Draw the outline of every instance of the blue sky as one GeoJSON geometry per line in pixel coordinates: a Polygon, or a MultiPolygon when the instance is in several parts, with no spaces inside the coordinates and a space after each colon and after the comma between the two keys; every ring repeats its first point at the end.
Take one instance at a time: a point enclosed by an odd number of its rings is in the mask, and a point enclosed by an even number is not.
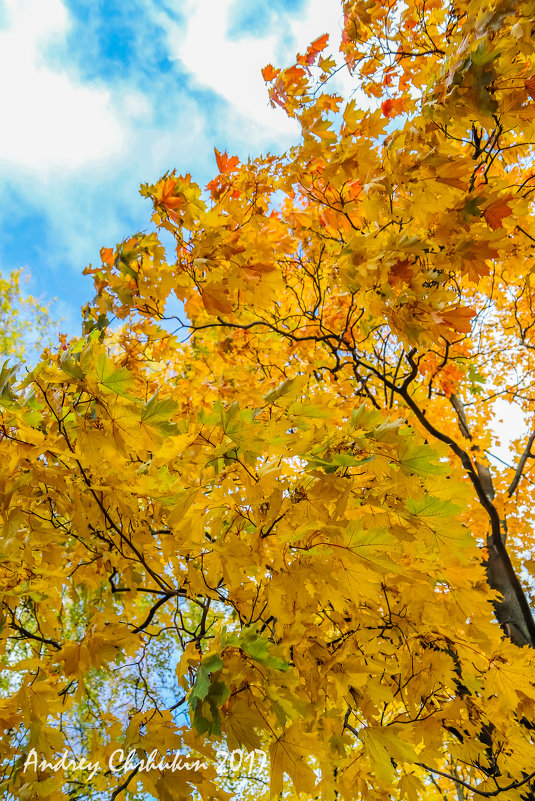
{"type": "Polygon", "coordinates": [[[244,158],[268,150],[281,151],[297,140],[297,127],[279,110],[270,109],[260,69],[268,63],[284,66],[316,36],[328,31],[338,44],[342,14],[337,0],[137,0],[0,0],[0,105],[3,119],[0,130],[0,268],[4,273],[22,266],[30,277],[28,290],[52,305],[52,316],[64,318],[61,330],[76,335],[79,330],[79,308],[92,294],[92,282],[80,273],[89,262],[98,263],[98,251],[149,225],[150,205],[138,195],[139,183],[156,180],[168,169],[191,173],[201,185],[215,174],[214,146],[244,158]]]}

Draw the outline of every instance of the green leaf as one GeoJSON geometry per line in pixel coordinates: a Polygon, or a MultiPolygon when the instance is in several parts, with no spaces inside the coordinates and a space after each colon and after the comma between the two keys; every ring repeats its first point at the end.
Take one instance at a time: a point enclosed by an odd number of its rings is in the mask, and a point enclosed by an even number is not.
{"type": "Polygon", "coordinates": [[[212,654],[203,658],[201,667],[209,672],[214,672],[221,669],[223,666],[223,661],[220,655],[216,654],[212,654]]]}
{"type": "Polygon", "coordinates": [[[200,735],[205,734],[218,733],[216,732],[212,732],[213,722],[201,715],[195,715],[192,722],[194,727],[200,735]]]}
{"type": "Polygon", "coordinates": [[[226,434],[231,427],[232,429],[232,424],[235,423],[235,419],[239,414],[239,403],[235,401],[227,408],[221,405],[220,410],[221,425],[226,434]]]}
{"type": "Polygon", "coordinates": [[[220,706],[226,701],[230,694],[230,691],[226,684],[222,681],[217,681],[210,684],[209,697],[210,702],[214,705],[220,706]]]}
{"type": "Polygon", "coordinates": [[[462,212],[464,219],[468,221],[472,217],[480,217],[482,213],[481,209],[478,204],[478,197],[468,197],[465,201],[462,212]]]}
{"type": "Polygon", "coordinates": [[[62,371],[72,378],[77,379],[82,379],[84,376],[84,374],[78,363],[72,356],[69,352],[62,359],[60,364],[62,371]]]}
{"type": "Polygon", "coordinates": [[[89,319],[85,319],[83,326],[83,330],[86,335],[94,334],[94,339],[99,338],[99,334],[103,332],[107,327],[111,323],[105,314],[100,314],[97,320],[89,319]]]}
{"type": "Polygon", "coordinates": [[[373,430],[373,439],[380,441],[387,440],[387,441],[392,439],[392,435],[398,434],[400,427],[406,422],[402,417],[395,420],[387,420],[373,430]]]}
{"type": "Polygon", "coordinates": [[[178,404],[175,400],[171,399],[158,400],[158,393],[155,393],[147,403],[143,406],[141,414],[141,420],[151,425],[153,425],[166,419],[178,408],[178,404]]]}
{"type": "Polygon", "coordinates": [[[129,372],[126,367],[116,368],[112,361],[103,353],[97,356],[95,367],[95,371],[99,382],[105,387],[115,394],[129,398],[127,392],[133,381],[133,377],[129,372]]]}
{"type": "Polygon", "coordinates": [[[445,501],[427,494],[422,498],[417,500],[408,498],[404,503],[409,512],[418,517],[424,517],[447,516],[458,514],[461,508],[449,501],[445,501]]]}
{"type": "Polygon", "coordinates": [[[124,257],[120,257],[118,261],[118,269],[123,275],[127,275],[137,281],[138,275],[136,271],[131,268],[128,262],[124,257]]]}
{"type": "Polygon", "coordinates": [[[210,680],[208,671],[203,670],[202,665],[197,673],[195,683],[189,695],[189,702],[191,707],[195,709],[198,700],[204,700],[208,693],[210,685],[210,680]]]}
{"type": "Polygon", "coordinates": [[[211,682],[210,677],[210,673],[219,671],[223,666],[223,661],[219,655],[214,654],[204,658],[197,672],[195,683],[189,695],[190,706],[195,706],[198,698],[198,700],[204,700],[208,694],[211,682]]]}
{"type": "Polygon", "coordinates": [[[230,690],[225,683],[217,679],[214,675],[218,673],[223,666],[223,661],[219,655],[213,654],[204,658],[197,672],[195,683],[188,697],[189,706],[193,713],[192,724],[200,734],[221,734],[219,707],[226,701],[230,694],[230,690]]]}
{"type": "Polygon", "coordinates": [[[15,378],[17,370],[19,365],[17,364],[11,367],[8,367],[9,359],[4,362],[0,371],[0,399],[4,402],[12,403],[17,401],[17,397],[14,392],[11,385],[15,378]]]}
{"type": "Polygon", "coordinates": [[[381,426],[384,422],[384,416],[380,411],[367,409],[366,405],[363,403],[359,408],[352,411],[350,421],[352,428],[356,429],[371,430],[381,426]]]}
{"type": "Polygon", "coordinates": [[[469,362],[468,366],[467,377],[471,383],[470,390],[473,394],[480,394],[484,391],[482,386],[485,382],[485,378],[478,370],[476,366],[473,362],[469,362]]]}
{"type": "Polygon", "coordinates": [[[436,453],[426,445],[412,447],[406,457],[402,456],[400,451],[400,466],[405,470],[420,476],[437,475],[445,475],[449,473],[449,466],[445,464],[435,464],[430,460],[438,458],[436,453]]]}
{"type": "Polygon", "coordinates": [[[255,632],[252,628],[246,627],[241,631],[239,635],[233,635],[226,640],[226,644],[237,646],[246,654],[255,661],[274,669],[282,671],[286,671],[290,664],[285,660],[275,655],[270,652],[271,643],[265,638],[255,632]]]}
{"type": "Polygon", "coordinates": [[[170,421],[168,417],[178,409],[178,403],[172,399],[158,400],[158,393],[155,393],[147,403],[143,407],[141,413],[141,422],[156,429],[164,436],[169,436],[178,434],[179,432],[177,424],[170,421]]]}
{"type": "Polygon", "coordinates": [[[360,459],[355,458],[351,453],[338,453],[333,455],[331,459],[327,460],[320,457],[312,457],[307,460],[307,469],[322,469],[327,473],[334,473],[339,467],[350,467],[363,465],[374,460],[375,456],[374,454],[364,458],[360,459]]]}

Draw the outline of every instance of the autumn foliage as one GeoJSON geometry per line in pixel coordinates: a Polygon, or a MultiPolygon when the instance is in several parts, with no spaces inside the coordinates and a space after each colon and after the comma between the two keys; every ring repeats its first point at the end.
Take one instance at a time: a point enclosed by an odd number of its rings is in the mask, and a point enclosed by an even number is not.
{"type": "Polygon", "coordinates": [[[84,333],[18,379],[6,365],[0,378],[2,412],[0,474],[3,531],[1,561],[3,683],[0,710],[5,798],[218,798],[239,797],[396,800],[535,797],[535,626],[530,608],[533,600],[535,388],[533,153],[535,137],[535,7],[527,0],[437,2],[345,2],[341,52],[322,35],[288,68],[265,67],[271,100],[299,122],[303,136],[291,152],[244,161],[216,150],[217,173],[206,189],[173,171],[141,192],[153,203],[153,229],[101,250],[102,264],[91,269],[97,294],[84,310],[84,333]],[[203,770],[109,770],[109,757],[117,750],[203,758],[203,770]],[[269,756],[266,774],[217,775],[217,751],[263,749],[269,756]],[[517,432],[509,464],[494,460],[495,413],[506,408],[517,432]],[[51,763],[64,753],[102,765],[99,771],[24,766],[32,747],[51,763]],[[335,92],[340,67],[353,75],[353,98],[335,92]],[[164,228],[175,247],[166,252],[158,236],[164,228]]]}

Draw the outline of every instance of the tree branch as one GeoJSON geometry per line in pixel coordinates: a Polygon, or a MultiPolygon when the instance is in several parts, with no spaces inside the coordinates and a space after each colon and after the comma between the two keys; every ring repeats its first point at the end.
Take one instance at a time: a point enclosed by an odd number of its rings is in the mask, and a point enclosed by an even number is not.
{"type": "Polygon", "coordinates": [[[149,612],[144,622],[138,626],[133,629],[133,633],[138,633],[146,628],[151,622],[159,607],[161,606],[172,597],[176,597],[183,593],[177,592],[170,592],[160,598],[152,607],[149,612]]]}
{"type": "Polygon", "coordinates": [[[471,785],[463,780],[445,772],[430,767],[422,763],[415,763],[419,766],[430,772],[443,777],[461,785],[472,792],[480,796],[488,798],[497,796],[501,793],[521,787],[535,777],[535,771],[525,777],[524,779],[513,782],[510,784],[492,791],[485,791],[471,785]]]}
{"type": "Polygon", "coordinates": [[[529,458],[534,456],[531,452],[531,448],[535,440],[535,431],[533,431],[529,438],[525,449],[519,461],[515,474],[507,492],[508,497],[512,497],[519,483],[523,473],[524,468],[528,459],[529,458]]]}
{"type": "Polygon", "coordinates": [[[61,650],[61,645],[55,641],[35,634],[30,632],[26,629],[19,625],[13,620],[10,624],[11,627],[23,635],[23,636],[51,646],[57,650],[61,650]]]}
{"type": "Polygon", "coordinates": [[[118,787],[114,790],[110,798],[110,801],[114,801],[118,797],[122,791],[127,789],[129,783],[139,771],[139,765],[137,765],[126,778],[124,782],[118,787]]]}
{"type": "MultiPolygon", "coordinates": [[[[460,398],[454,392],[450,398],[451,403],[454,408],[457,415],[459,428],[463,437],[472,442],[472,436],[469,429],[466,415],[464,405],[460,398]]],[[[483,488],[486,494],[491,501],[495,498],[495,492],[491,474],[488,466],[481,463],[474,458],[477,472],[483,488]]],[[[474,452],[479,450],[478,446],[472,445],[472,451],[474,452]]]]}

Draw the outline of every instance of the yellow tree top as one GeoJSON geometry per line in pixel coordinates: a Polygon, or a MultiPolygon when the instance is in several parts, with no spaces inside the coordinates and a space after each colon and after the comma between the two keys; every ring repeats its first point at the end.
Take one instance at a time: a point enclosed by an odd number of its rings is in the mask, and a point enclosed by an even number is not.
{"type": "Polygon", "coordinates": [[[141,797],[144,792],[161,799],[292,796],[327,799],[499,798],[518,801],[530,791],[535,773],[535,626],[531,612],[532,484],[534,333],[531,280],[535,234],[531,200],[535,68],[533,3],[366,2],[345,3],[340,59],[354,77],[355,98],[342,97],[330,88],[340,67],[322,35],[288,69],[264,68],[272,99],[302,124],[302,138],[289,153],[243,161],[216,150],[218,173],[205,189],[173,171],[141,192],[153,201],[153,230],[101,251],[102,265],[92,269],[97,295],[84,310],[85,335],[49,356],[18,384],[7,368],[0,378],[3,419],[1,432],[3,657],[8,673],[0,703],[0,723],[5,734],[4,787],[15,798],[141,797]],[[509,470],[491,468],[495,400],[514,400],[519,429],[509,470]],[[224,754],[253,755],[256,748],[269,755],[267,774],[242,759],[235,773],[224,754]],[[173,753],[207,763],[172,772],[173,753]],[[158,237],[162,228],[172,235],[173,249],[166,252],[158,237]],[[165,761],[145,764],[152,752],[165,761]],[[66,748],[70,766],[57,762],[66,748]]]}

